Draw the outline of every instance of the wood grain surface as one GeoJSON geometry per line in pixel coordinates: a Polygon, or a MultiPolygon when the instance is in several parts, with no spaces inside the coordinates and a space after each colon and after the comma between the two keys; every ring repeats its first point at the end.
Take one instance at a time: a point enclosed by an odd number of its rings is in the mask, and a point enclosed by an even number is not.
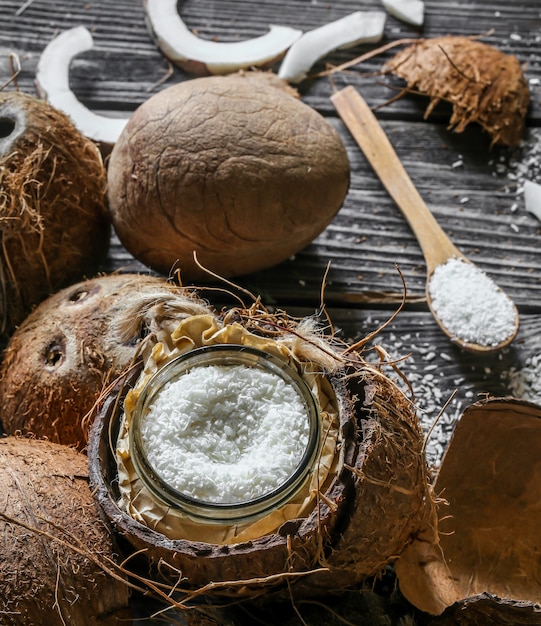
{"type": "MultiPolygon", "coordinates": [[[[398,369],[405,375],[427,437],[428,460],[438,465],[460,414],[468,404],[488,395],[515,395],[541,401],[537,362],[541,360],[541,221],[525,209],[521,186],[525,179],[541,180],[541,3],[537,0],[426,0],[424,26],[416,29],[388,15],[382,44],[451,34],[473,36],[519,58],[530,86],[531,102],[523,144],[515,150],[490,145],[490,136],[473,124],[459,135],[448,128],[450,106],[441,103],[426,120],[424,114],[428,99],[413,93],[389,104],[403,86],[400,80],[380,72],[399,46],[331,75],[312,77],[300,85],[301,99],[324,115],[342,136],[351,162],[351,185],[345,203],[328,228],[304,250],[278,267],[236,279],[236,284],[262,298],[266,306],[286,308],[292,315],[313,315],[320,310],[322,299],[336,335],[350,341],[358,340],[384,325],[400,306],[406,289],[405,303],[397,317],[378,334],[365,351],[366,358],[375,361],[386,353],[385,371],[403,385],[398,369]],[[329,96],[349,84],[356,88],[374,110],[417,189],[455,245],[491,276],[515,300],[521,315],[521,327],[512,347],[494,355],[476,356],[458,349],[443,335],[429,313],[424,296],[426,269],[421,250],[406,222],[336,114],[329,96]],[[371,348],[376,344],[382,348],[379,353],[371,348]]],[[[69,81],[77,97],[92,110],[109,116],[129,116],[145,99],[170,85],[192,78],[168,63],[149,36],[141,0],[0,0],[0,74],[2,82],[9,81],[15,56],[22,67],[15,84],[5,86],[35,94],[34,74],[42,50],[57,33],[82,24],[92,31],[95,48],[73,59],[69,81]]],[[[293,26],[306,31],[357,10],[383,10],[380,0],[187,0],[178,4],[184,20],[200,37],[232,42],[266,33],[269,24],[293,26]]],[[[113,232],[104,271],[150,271],[126,251],[113,232]]],[[[355,59],[375,46],[360,46],[331,54],[312,69],[317,73],[355,59]]],[[[210,281],[204,295],[217,306],[227,305],[220,290],[213,290],[210,281]]]]}

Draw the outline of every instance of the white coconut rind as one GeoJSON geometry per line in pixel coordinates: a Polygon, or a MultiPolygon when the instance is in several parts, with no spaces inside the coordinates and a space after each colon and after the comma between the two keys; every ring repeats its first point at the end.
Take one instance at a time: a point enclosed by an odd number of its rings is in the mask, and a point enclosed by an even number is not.
{"type": "Polygon", "coordinates": [[[290,83],[299,83],[306,78],[309,70],[316,62],[335,50],[348,48],[364,43],[378,43],[383,37],[386,17],[385,13],[380,11],[358,11],[305,33],[291,46],[280,66],[278,73],[279,77],[290,83]]]}
{"type": "Polygon", "coordinates": [[[389,14],[406,23],[417,26],[423,25],[424,21],[424,2],[421,0],[382,0],[382,4],[389,14]]]}
{"type": "Polygon", "coordinates": [[[79,54],[93,48],[93,39],[91,34],[84,26],[78,26],[65,31],[53,39],[42,52],[37,68],[36,77],[36,86],[39,96],[61,111],[68,115],[81,133],[90,139],[99,143],[110,145],[114,145],[129,119],[107,117],[96,114],[82,104],[71,90],[69,84],[69,71],[72,59],[79,54]]]}
{"type": "Polygon", "coordinates": [[[302,35],[302,31],[284,26],[270,26],[268,33],[262,36],[237,42],[220,42],[205,40],[194,35],[187,27],[177,12],[177,0],[145,0],[144,5],[148,26],[156,43],[164,55],[173,63],[194,63],[203,65],[210,74],[225,74],[253,67],[263,66],[281,57],[292,44],[302,35]]]}
{"type": "Polygon", "coordinates": [[[541,185],[535,182],[529,180],[525,180],[523,189],[525,206],[526,210],[536,217],[541,221],[541,185]]]}

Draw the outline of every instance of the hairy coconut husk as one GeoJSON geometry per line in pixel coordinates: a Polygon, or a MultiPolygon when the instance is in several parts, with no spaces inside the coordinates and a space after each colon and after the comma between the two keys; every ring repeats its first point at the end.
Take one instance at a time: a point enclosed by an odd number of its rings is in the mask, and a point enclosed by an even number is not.
{"type": "Polygon", "coordinates": [[[524,132],[526,115],[530,100],[528,85],[518,59],[512,55],[508,55],[489,45],[466,37],[450,35],[431,39],[421,39],[403,49],[384,65],[383,71],[392,73],[406,80],[408,90],[414,90],[431,98],[425,113],[426,119],[440,101],[448,101],[453,107],[449,127],[461,133],[472,121],[479,124],[492,136],[492,143],[515,147],[519,144],[524,132]]]}
{"type": "Polygon", "coordinates": [[[88,482],[87,457],[73,449],[43,441],[9,437],[0,440],[0,622],[5,626],[102,626],[117,624],[129,618],[128,603],[129,597],[127,584],[114,565],[117,552],[110,533],[91,494],[88,482]]]}
{"type": "Polygon", "coordinates": [[[162,278],[138,274],[114,274],[93,278],[73,285],[46,299],[24,320],[9,341],[0,370],[0,418],[6,433],[31,433],[40,438],[45,437],[52,441],[83,448],[86,443],[88,425],[86,418],[104,389],[139,357],[144,337],[159,333],[174,320],[175,324],[185,316],[209,311],[208,307],[190,292],[175,285],[162,278]]]}
{"type": "Polygon", "coordinates": [[[86,276],[93,275],[106,254],[109,242],[110,228],[106,205],[106,172],[98,148],[78,131],[68,116],[35,97],[17,92],[2,92],[0,96],[0,322],[0,339],[4,340],[30,311],[32,307],[54,291],[86,276]]]}
{"type": "Polygon", "coordinates": [[[115,528],[138,550],[147,556],[152,576],[165,581],[188,598],[200,596],[226,596],[238,599],[283,596],[310,597],[345,589],[369,577],[379,575],[388,563],[394,560],[416,536],[423,518],[435,514],[423,451],[423,437],[411,405],[396,385],[377,368],[370,366],[354,352],[343,358],[333,343],[313,334],[305,334],[305,327],[281,313],[273,315],[251,310],[250,314],[237,310],[224,315],[224,326],[241,323],[251,333],[296,345],[297,354],[321,366],[321,374],[331,386],[337,408],[343,458],[343,463],[331,482],[318,496],[311,511],[304,516],[286,521],[277,530],[241,542],[224,544],[170,538],[134,518],[119,507],[118,468],[115,449],[124,398],[138,376],[135,372],[105,399],[91,429],[88,452],[91,481],[98,501],[115,528]]]}
{"type": "Polygon", "coordinates": [[[425,612],[440,617],[427,619],[428,624],[540,624],[541,584],[539,573],[539,543],[541,487],[541,406],[511,398],[495,398],[473,404],[467,408],[457,425],[440,467],[434,486],[435,491],[445,497],[448,505],[441,513],[439,529],[427,529],[399,558],[395,567],[402,592],[410,602],[425,612]]]}

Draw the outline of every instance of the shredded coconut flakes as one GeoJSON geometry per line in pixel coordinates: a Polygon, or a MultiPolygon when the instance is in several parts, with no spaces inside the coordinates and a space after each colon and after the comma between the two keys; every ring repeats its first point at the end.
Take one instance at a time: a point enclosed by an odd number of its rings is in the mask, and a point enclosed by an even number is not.
{"type": "Polygon", "coordinates": [[[515,308],[509,297],[478,267],[459,259],[453,258],[438,266],[433,273],[429,282],[429,290],[433,308],[443,324],[453,336],[460,340],[485,346],[495,346],[511,336],[515,330],[515,308]]]}
{"type": "Polygon", "coordinates": [[[248,501],[266,494],[281,486],[295,471],[308,445],[310,427],[306,407],[297,389],[276,374],[241,365],[209,365],[194,368],[176,380],[166,384],[153,401],[141,424],[141,433],[148,460],[154,469],[165,482],[185,495],[204,502],[228,504],[248,501]]]}

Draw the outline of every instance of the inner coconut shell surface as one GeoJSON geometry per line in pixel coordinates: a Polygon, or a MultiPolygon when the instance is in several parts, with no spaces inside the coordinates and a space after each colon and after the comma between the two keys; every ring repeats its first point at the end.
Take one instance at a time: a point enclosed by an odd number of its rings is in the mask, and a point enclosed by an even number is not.
{"type": "MultiPolygon", "coordinates": [[[[269,596],[270,591],[300,596],[312,596],[345,589],[368,577],[380,574],[385,566],[399,555],[418,533],[423,518],[434,509],[422,447],[423,437],[410,402],[382,372],[362,361],[352,366],[352,356],[340,362],[338,351],[329,358],[334,364],[334,371],[322,374],[333,391],[339,421],[341,466],[324,490],[318,493],[312,509],[298,518],[288,519],[273,531],[244,541],[229,544],[170,538],[129,515],[119,507],[118,468],[114,453],[125,399],[137,376],[123,382],[104,402],[91,430],[88,450],[91,480],[98,501],[115,528],[124,536],[135,550],[142,550],[147,557],[152,574],[184,589],[206,594],[239,597],[269,596]]],[[[327,362],[332,351],[302,337],[297,326],[294,333],[277,333],[275,324],[266,326],[240,314],[236,317],[252,332],[257,325],[259,333],[296,347],[297,354],[325,353],[327,362]]],[[[291,329],[292,320],[281,320],[279,328],[291,329]]]]}
{"type": "Polygon", "coordinates": [[[401,590],[410,602],[424,611],[444,617],[455,610],[463,616],[469,610],[485,616],[498,614],[498,604],[505,615],[517,610],[517,621],[478,621],[470,623],[539,623],[539,614],[534,618],[535,605],[541,603],[540,551],[541,503],[541,406],[520,400],[496,398],[474,404],[467,408],[459,421],[443,460],[434,485],[435,492],[442,495],[449,505],[440,511],[439,535],[429,531],[406,550],[395,566],[401,590]],[[524,621],[524,613],[529,613],[530,621],[524,621]]]}

